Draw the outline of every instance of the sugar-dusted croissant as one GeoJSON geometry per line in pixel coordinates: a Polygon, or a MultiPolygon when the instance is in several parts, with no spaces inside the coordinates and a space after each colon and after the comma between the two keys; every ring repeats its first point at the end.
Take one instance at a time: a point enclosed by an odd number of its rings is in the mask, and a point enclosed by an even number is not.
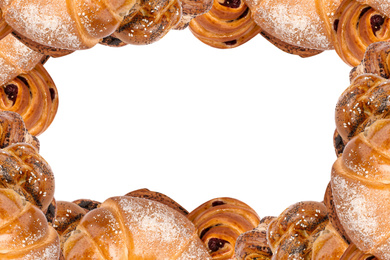
{"type": "Polygon", "coordinates": [[[214,0],[213,5],[210,11],[202,15],[196,17],[190,21],[189,26],[190,30],[199,40],[213,47],[220,48],[232,48],[243,44],[257,35],[258,35],[261,29],[253,20],[251,16],[251,12],[246,4],[240,0],[228,0],[222,1],[214,0]]]}
{"type": "Polygon", "coordinates": [[[161,203],[146,199],[127,196],[120,196],[111,198],[102,203],[98,208],[89,212],[84,216],[75,230],[65,239],[63,251],[65,259],[180,259],[184,260],[195,259],[200,260],[207,259],[211,259],[207,251],[197,235],[195,227],[185,216],[173,209],[161,203]]]}
{"type": "Polygon", "coordinates": [[[0,187],[12,189],[24,196],[26,200],[39,207],[44,212],[46,212],[52,202],[54,195],[54,175],[48,163],[39,155],[37,150],[31,145],[24,143],[17,143],[0,150],[0,187]]]}
{"type": "Polygon", "coordinates": [[[389,104],[390,88],[390,81],[374,74],[361,74],[353,79],[351,84],[341,95],[336,105],[335,115],[336,129],[342,139],[344,144],[356,135],[365,130],[365,128],[380,118],[386,118],[389,116],[390,108],[389,104]]]}
{"type": "Polygon", "coordinates": [[[338,218],[340,222],[352,243],[356,245],[362,252],[373,255],[381,259],[389,259],[390,251],[390,228],[388,224],[390,220],[390,211],[387,206],[390,198],[389,179],[390,181],[390,159],[389,155],[390,141],[390,119],[382,119],[375,122],[363,132],[358,135],[349,141],[346,146],[342,155],[335,162],[332,169],[331,179],[331,183],[333,199],[338,218]]]}
{"type": "Polygon", "coordinates": [[[334,26],[332,34],[333,42],[335,49],[341,58],[348,64],[352,66],[357,66],[361,61],[367,47],[372,43],[380,41],[386,41],[390,39],[390,20],[387,18],[390,12],[383,2],[375,0],[376,1],[347,0],[343,0],[334,16],[334,26]]]}
{"type": "Polygon", "coordinates": [[[0,40],[0,86],[5,84],[19,75],[31,71],[41,60],[45,58],[44,55],[34,51],[22,43],[9,33],[7,36],[0,40]]]}
{"type": "Polygon", "coordinates": [[[331,38],[333,19],[333,15],[342,0],[318,0],[310,1],[288,0],[245,0],[253,14],[253,18],[262,29],[271,35],[289,44],[311,49],[322,50],[334,49],[331,38]]]}
{"type": "Polygon", "coordinates": [[[268,244],[267,237],[267,232],[269,224],[276,218],[274,217],[265,217],[261,219],[261,220],[259,225],[254,229],[244,233],[239,236],[236,242],[235,251],[235,256],[237,260],[270,260],[272,257],[272,251],[268,244]]]}
{"type": "Polygon", "coordinates": [[[60,251],[59,239],[56,231],[48,224],[42,211],[11,189],[6,189],[0,188],[0,206],[1,210],[0,219],[0,258],[5,260],[8,259],[26,259],[55,260],[59,259],[60,251]]]}
{"type": "Polygon", "coordinates": [[[76,50],[90,48],[97,44],[101,39],[111,34],[118,28],[124,17],[135,4],[135,0],[103,0],[99,1],[95,0],[90,1],[74,0],[37,0],[33,1],[13,0],[0,0],[0,7],[3,13],[4,20],[17,34],[25,37],[36,43],[43,45],[61,49],[76,50]]]}
{"type": "Polygon", "coordinates": [[[213,259],[230,259],[234,257],[235,251],[234,251],[237,238],[243,233],[257,227],[260,221],[259,217],[255,211],[248,205],[236,199],[230,198],[215,198],[204,203],[192,211],[187,217],[196,225],[198,235],[205,245],[210,253],[213,259]]]}
{"type": "Polygon", "coordinates": [[[151,191],[148,189],[140,189],[127,193],[126,196],[130,196],[135,197],[147,199],[156,201],[166,205],[174,209],[186,216],[189,214],[187,210],[178,203],[166,195],[159,192],[151,191]]]}
{"type": "Polygon", "coordinates": [[[267,233],[267,239],[273,253],[272,259],[338,259],[346,248],[346,243],[339,237],[333,237],[333,233],[325,242],[329,242],[331,246],[326,248],[325,252],[318,252],[316,243],[324,244],[325,241],[317,240],[328,225],[329,221],[326,207],[322,202],[308,201],[304,201],[292,205],[286,209],[274,220],[270,223],[267,233]],[[327,255],[327,258],[322,258],[315,255],[327,255]]]}

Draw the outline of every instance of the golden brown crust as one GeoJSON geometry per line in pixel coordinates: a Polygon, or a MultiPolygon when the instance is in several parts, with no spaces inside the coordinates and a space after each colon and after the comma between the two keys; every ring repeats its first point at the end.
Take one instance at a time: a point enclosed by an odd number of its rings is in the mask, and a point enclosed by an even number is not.
{"type": "Polygon", "coordinates": [[[215,198],[204,203],[192,211],[188,216],[188,217],[194,224],[197,229],[197,233],[214,259],[229,259],[234,257],[234,252],[236,240],[241,234],[258,226],[260,220],[256,212],[246,204],[236,199],[230,198],[215,198]]]}
{"type": "Polygon", "coordinates": [[[157,192],[151,191],[147,189],[139,189],[126,194],[125,196],[129,196],[147,199],[156,201],[166,205],[176,210],[185,216],[189,214],[187,210],[175,201],[169,197],[164,194],[157,192]]]}
{"type": "Polygon", "coordinates": [[[50,125],[54,119],[57,112],[59,101],[58,92],[54,82],[48,73],[44,68],[42,64],[38,63],[35,68],[25,74],[21,74],[12,80],[0,87],[0,109],[2,110],[15,112],[21,115],[29,132],[34,135],[39,135],[45,131],[50,125]]]}
{"type": "Polygon", "coordinates": [[[9,1],[1,0],[0,5],[5,21],[12,27],[14,31],[38,44],[60,49],[75,50],[90,48],[96,44],[103,38],[110,35],[116,30],[129,9],[135,4],[135,0],[105,1],[92,1],[50,0],[38,0],[30,2],[17,0],[9,1]]]}
{"type": "Polygon", "coordinates": [[[316,239],[325,228],[329,221],[326,207],[323,203],[311,201],[306,201],[293,204],[284,211],[274,220],[269,225],[267,235],[267,239],[273,253],[273,259],[311,259],[311,256],[314,243],[316,239]]]}
{"type": "Polygon", "coordinates": [[[387,224],[390,220],[390,211],[382,205],[386,205],[390,198],[390,191],[388,188],[390,177],[388,166],[390,162],[389,150],[390,144],[390,119],[382,119],[375,122],[363,132],[358,135],[348,142],[342,156],[337,159],[332,168],[331,182],[333,199],[338,218],[350,240],[362,251],[376,256],[381,259],[387,259],[389,253],[387,249],[390,243],[389,228],[387,224]]]}
{"type": "Polygon", "coordinates": [[[39,140],[28,132],[22,117],[18,113],[10,111],[0,111],[0,149],[4,148],[16,143],[27,143],[33,146],[38,150],[40,146],[39,140]]]}
{"type": "Polygon", "coordinates": [[[0,245],[1,255],[1,259],[30,259],[57,260],[60,254],[59,239],[55,230],[48,224],[44,215],[40,209],[28,202],[21,196],[11,189],[0,189],[0,200],[1,216],[0,234],[2,238],[0,245]]]}
{"type": "Polygon", "coordinates": [[[223,1],[214,0],[213,5],[210,11],[202,15],[196,17],[190,21],[189,26],[190,30],[199,40],[215,48],[233,48],[241,45],[253,38],[261,31],[260,27],[253,21],[249,7],[242,0],[227,0],[223,1]]]}
{"type": "Polygon", "coordinates": [[[124,18],[117,30],[111,35],[110,40],[117,39],[121,42],[115,41],[109,43],[112,45],[122,46],[124,44],[128,44],[143,45],[150,44],[159,40],[165,36],[179,21],[181,17],[182,11],[180,2],[176,0],[161,0],[150,2],[143,0],[139,0],[130,11],[128,15],[124,17],[124,18]]]}
{"type": "Polygon", "coordinates": [[[332,225],[337,232],[343,238],[346,243],[351,243],[351,241],[346,233],[337,216],[337,212],[334,203],[331,186],[330,182],[327,186],[324,198],[324,204],[326,205],[329,219],[332,225]]]}
{"type": "Polygon", "coordinates": [[[311,57],[319,54],[323,52],[322,50],[319,50],[301,47],[284,42],[278,38],[275,37],[269,34],[265,31],[261,31],[260,34],[271,43],[278,48],[283,51],[290,54],[297,55],[303,58],[311,57]]]}
{"type": "Polygon", "coordinates": [[[371,44],[367,47],[361,63],[352,69],[350,73],[350,79],[352,82],[354,78],[362,74],[370,73],[378,75],[389,80],[390,76],[389,58],[390,48],[390,42],[380,41],[382,42],[376,42],[371,44]]]}
{"type": "Polygon", "coordinates": [[[335,115],[336,125],[336,129],[345,144],[352,138],[362,132],[370,125],[374,122],[379,119],[388,117],[390,110],[389,102],[390,88],[390,81],[374,74],[362,74],[356,77],[355,77],[351,84],[341,95],[336,105],[335,115]]]}
{"type": "Polygon", "coordinates": [[[0,162],[1,166],[0,177],[1,187],[13,189],[26,198],[26,200],[39,207],[44,212],[46,212],[54,196],[54,175],[48,163],[39,155],[37,150],[31,145],[24,143],[17,143],[0,150],[0,162]]]}
{"type": "Polygon", "coordinates": [[[100,207],[87,213],[80,222],[76,230],[70,234],[65,241],[63,251],[66,259],[105,259],[109,258],[124,259],[178,259],[182,260],[187,259],[210,259],[209,255],[196,234],[196,230],[194,226],[185,216],[173,209],[163,204],[151,200],[126,196],[111,198],[102,203],[100,207]]]}
{"type": "Polygon", "coordinates": [[[332,40],[336,51],[343,60],[351,66],[357,66],[363,58],[366,48],[372,43],[380,41],[386,41],[390,39],[390,20],[384,15],[369,5],[355,0],[343,0],[334,16],[334,24],[332,32],[332,40]]]}
{"type": "Polygon", "coordinates": [[[340,260],[377,260],[379,259],[373,256],[374,255],[364,253],[357,248],[354,244],[350,244],[349,246],[341,257],[340,260]]]}
{"type": "Polygon", "coordinates": [[[236,242],[235,249],[235,256],[237,260],[270,260],[272,257],[272,251],[268,244],[267,237],[267,232],[269,224],[276,218],[274,217],[266,217],[261,219],[260,223],[255,229],[248,231],[244,233],[239,236],[236,242]]]}

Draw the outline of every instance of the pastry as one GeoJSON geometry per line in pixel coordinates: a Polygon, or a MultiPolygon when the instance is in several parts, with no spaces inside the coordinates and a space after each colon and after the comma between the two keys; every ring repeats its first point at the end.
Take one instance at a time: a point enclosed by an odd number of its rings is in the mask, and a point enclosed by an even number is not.
{"type": "Polygon", "coordinates": [[[276,217],[265,217],[261,219],[261,220],[259,225],[254,229],[244,233],[239,236],[236,242],[235,251],[235,256],[237,260],[270,260],[272,257],[272,251],[268,244],[267,237],[267,232],[269,225],[276,217]]]}
{"type": "Polygon", "coordinates": [[[390,198],[390,193],[388,187],[389,172],[388,171],[390,160],[388,156],[390,129],[390,119],[382,119],[375,122],[363,132],[359,134],[349,141],[346,146],[342,155],[335,162],[332,169],[331,180],[331,184],[333,199],[337,216],[346,233],[353,244],[364,253],[371,254],[381,259],[389,259],[390,250],[389,252],[390,237],[388,224],[390,220],[388,211],[386,206],[390,198]]]}
{"type": "Polygon", "coordinates": [[[60,251],[59,238],[57,232],[49,225],[44,215],[40,209],[31,203],[27,201],[19,194],[11,189],[0,188],[0,206],[1,210],[0,219],[0,236],[1,240],[0,247],[0,258],[5,260],[8,259],[26,259],[55,260],[59,259],[60,251]]]}
{"type": "Polygon", "coordinates": [[[202,15],[196,17],[190,21],[189,26],[190,30],[199,40],[213,47],[220,48],[232,48],[243,44],[258,34],[261,30],[259,26],[254,22],[251,16],[251,12],[246,4],[240,0],[226,0],[222,1],[218,0],[214,0],[213,5],[210,11],[202,15]]]}
{"type": "Polygon", "coordinates": [[[322,202],[307,201],[294,204],[289,207],[270,223],[267,233],[267,239],[273,254],[271,259],[319,259],[339,259],[347,247],[347,243],[339,235],[329,222],[326,206],[322,202]]]}
{"type": "Polygon", "coordinates": [[[197,234],[203,242],[210,253],[213,259],[230,259],[234,257],[235,251],[234,251],[237,238],[243,233],[253,229],[259,225],[260,221],[259,217],[255,211],[248,205],[236,199],[230,198],[215,198],[204,203],[189,213],[188,217],[194,224],[197,229],[197,234]]]}
{"type": "Polygon", "coordinates": [[[161,203],[146,199],[128,196],[112,197],[102,203],[98,208],[89,212],[82,218],[77,227],[66,239],[64,243],[63,252],[66,259],[105,259],[109,258],[120,259],[181,259],[185,260],[194,259],[211,259],[208,253],[197,235],[194,225],[184,216],[180,213],[161,203]]]}
{"type": "Polygon", "coordinates": [[[343,60],[348,64],[352,66],[357,66],[361,61],[367,47],[372,43],[380,41],[386,41],[390,39],[389,23],[389,19],[387,18],[388,10],[385,13],[380,11],[385,11],[385,4],[381,4],[380,1],[369,1],[343,0],[335,13],[334,17],[332,34],[333,42],[336,51],[343,60]]]}

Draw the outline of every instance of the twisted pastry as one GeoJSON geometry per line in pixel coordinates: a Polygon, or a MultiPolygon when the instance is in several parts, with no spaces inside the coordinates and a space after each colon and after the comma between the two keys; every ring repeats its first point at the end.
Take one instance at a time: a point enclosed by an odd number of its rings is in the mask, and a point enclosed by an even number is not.
{"type": "Polygon", "coordinates": [[[351,84],[343,93],[340,97],[336,105],[335,117],[336,121],[336,130],[342,139],[344,144],[356,135],[364,131],[366,127],[370,125],[377,120],[381,118],[387,118],[390,111],[389,101],[390,89],[390,81],[373,74],[362,74],[354,79],[351,84]]]}
{"type": "Polygon", "coordinates": [[[334,47],[339,56],[348,64],[352,66],[357,66],[363,58],[366,48],[372,43],[380,41],[385,41],[390,39],[389,20],[385,14],[380,12],[374,7],[369,5],[370,1],[343,0],[334,16],[334,27],[332,35],[334,47]]]}
{"type": "Polygon", "coordinates": [[[289,207],[277,218],[270,223],[267,234],[268,241],[273,253],[272,259],[339,259],[345,250],[347,245],[329,223],[327,214],[327,210],[324,204],[319,202],[306,201],[294,204],[289,207]]]}
{"type": "Polygon", "coordinates": [[[21,194],[26,198],[26,200],[37,206],[38,206],[45,214],[52,202],[54,195],[54,177],[51,169],[45,160],[41,157],[33,146],[23,143],[17,143],[0,150],[0,187],[12,189],[21,194]]]}
{"type": "Polygon", "coordinates": [[[63,253],[66,259],[181,259],[185,260],[190,259],[210,259],[209,255],[197,236],[195,227],[187,218],[180,213],[163,204],[151,200],[126,196],[111,198],[102,203],[100,207],[87,213],[82,219],[77,227],[77,229],[69,235],[64,243],[63,253]]]}
{"type": "Polygon", "coordinates": [[[57,260],[60,254],[59,239],[55,229],[49,226],[43,213],[35,206],[29,202],[24,200],[24,198],[14,191],[10,189],[6,189],[0,188],[0,206],[1,210],[0,223],[0,259],[30,259],[57,260]]]}
{"type": "Polygon", "coordinates": [[[251,12],[245,3],[240,0],[226,0],[222,1],[214,0],[213,5],[210,11],[202,15],[196,17],[190,21],[189,26],[192,33],[201,41],[213,47],[220,48],[232,48],[243,44],[258,34],[261,30],[253,20],[251,16],[251,12]]]}
{"type": "Polygon", "coordinates": [[[206,202],[198,207],[189,214],[188,217],[194,224],[197,229],[198,235],[203,242],[210,253],[213,259],[229,259],[234,257],[235,243],[240,234],[253,229],[259,225],[260,220],[256,212],[250,207],[244,203],[238,200],[230,198],[216,198],[206,202]]]}
{"type": "Polygon", "coordinates": [[[276,218],[274,217],[266,217],[260,220],[260,224],[254,230],[248,231],[244,233],[239,236],[236,242],[235,251],[235,256],[237,260],[270,260],[272,256],[272,251],[268,244],[267,237],[267,232],[269,224],[276,218]]]}
{"type": "Polygon", "coordinates": [[[135,4],[135,0],[121,0],[117,1],[111,0],[92,1],[70,0],[37,0],[33,1],[11,0],[0,0],[0,6],[5,22],[10,26],[17,35],[21,35],[26,38],[40,45],[47,46],[60,49],[75,50],[91,48],[98,43],[101,39],[110,35],[118,28],[124,17],[135,4]]]}
{"type": "Polygon", "coordinates": [[[382,41],[380,42],[376,42],[371,44],[367,47],[362,60],[360,64],[351,70],[350,77],[351,81],[359,75],[369,73],[375,74],[387,79],[390,78],[389,56],[390,50],[390,43],[382,41]]]}
{"type": "Polygon", "coordinates": [[[332,169],[331,182],[332,192],[334,203],[338,218],[340,222],[352,243],[356,245],[362,252],[373,255],[380,259],[389,259],[390,229],[387,224],[390,220],[390,215],[387,205],[390,198],[390,193],[388,188],[389,178],[389,166],[390,162],[389,153],[390,119],[382,119],[375,122],[363,132],[358,135],[349,141],[346,146],[342,155],[335,162],[332,169]]]}
{"type": "Polygon", "coordinates": [[[173,29],[180,30],[187,28],[189,24],[192,19],[198,16],[206,13],[209,12],[213,5],[213,1],[211,0],[181,0],[182,10],[182,16],[180,21],[179,22],[173,29]]]}

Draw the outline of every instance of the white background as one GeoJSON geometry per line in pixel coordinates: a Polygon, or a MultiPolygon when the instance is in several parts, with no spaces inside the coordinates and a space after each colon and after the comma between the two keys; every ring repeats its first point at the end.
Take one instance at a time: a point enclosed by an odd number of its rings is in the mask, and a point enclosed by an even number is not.
{"type": "Polygon", "coordinates": [[[86,198],[102,201],[111,196],[122,195],[139,188],[146,188],[166,194],[190,211],[208,200],[222,196],[237,198],[253,207],[261,217],[268,215],[278,215],[291,204],[306,200],[322,201],[326,186],[330,179],[330,170],[336,158],[333,146],[334,118],[335,105],[340,95],[349,86],[349,68],[333,50],[305,59],[282,52],[259,35],[247,43],[235,49],[220,50],[207,46],[195,38],[188,29],[183,31],[172,31],[159,42],[146,46],[127,46],[120,48],[97,46],[89,50],[79,51],[67,56],[49,60],[45,66],[56,83],[59,92],[60,104],[56,118],[48,130],[39,136],[41,143],[41,154],[52,167],[56,180],[56,200],[71,200],[86,198]]]}

